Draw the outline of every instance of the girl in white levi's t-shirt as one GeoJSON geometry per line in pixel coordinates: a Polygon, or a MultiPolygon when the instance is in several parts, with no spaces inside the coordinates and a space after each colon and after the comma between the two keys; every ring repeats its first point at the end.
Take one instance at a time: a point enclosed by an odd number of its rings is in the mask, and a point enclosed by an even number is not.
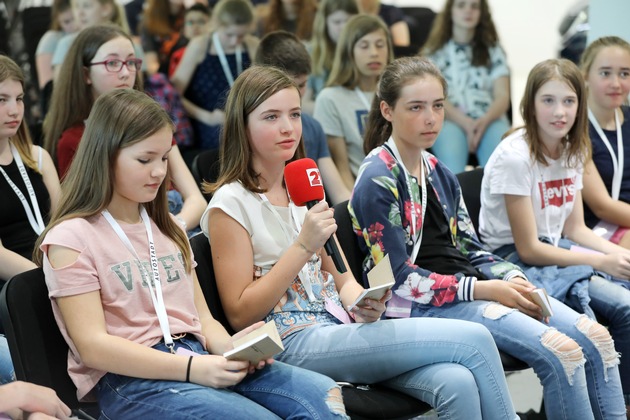
{"type": "MultiPolygon", "coordinates": [[[[614,347],[607,333],[592,339],[602,351],[605,363],[616,364],[617,351],[624,355],[630,354],[630,326],[627,321],[630,314],[630,292],[624,286],[630,285],[630,252],[596,235],[585,225],[581,193],[584,162],[589,159],[590,150],[587,131],[586,93],[583,79],[578,67],[566,60],[547,60],[536,65],[529,75],[521,107],[525,126],[507,137],[494,152],[485,169],[481,193],[480,233],[482,241],[496,254],[522,267],[532,283],[545,288],[549,294],[592,316],[605,318],[614,341],[614,347]]],[[[630,392],[630,367],[626,357],[621,359],[620,370],[624,394],[628,404],[630,392]]]]}

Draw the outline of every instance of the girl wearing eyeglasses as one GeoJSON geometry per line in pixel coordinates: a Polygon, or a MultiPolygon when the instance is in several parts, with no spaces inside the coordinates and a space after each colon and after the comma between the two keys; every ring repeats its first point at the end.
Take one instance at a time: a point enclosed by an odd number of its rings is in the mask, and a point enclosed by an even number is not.
{"type": "MultiPolygon", "coordinates": [[[[115,89],[128,88],[143,90],[141,71],[142,60],[136,58],[131,38],[121,28],[111,25],[99,25],[83,30],[74,42],[62,67],[60,77],[55,86],[52,97],[50,110],[44,122],[44,144],[56,163],[61,178],[64,177],[70,166],[84,131],[86,120],[96,99],[103,94],[115,89]]],[[[177,147],[173,143],[173,150],[169,156],[169,172],[172,183],[183,199],[183,205],[177,215],[181,222],[189,230],[197,226],[206,204],[177,147]]]]}

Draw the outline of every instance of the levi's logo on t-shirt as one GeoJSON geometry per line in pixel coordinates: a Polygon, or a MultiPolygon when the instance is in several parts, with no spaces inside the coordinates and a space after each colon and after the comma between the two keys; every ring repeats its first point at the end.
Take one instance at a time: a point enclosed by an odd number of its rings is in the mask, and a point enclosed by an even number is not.
{"type": "Polygon", "coordinates": [[[575,178],[564,178],[566,179],[552,180],[538,183],[541,200],[541,209],[545,208],[547,201],[550,206],[562,207],[563,203],[573,202],[575,194],[575,186],[574,184],[575,178]],[[546,194],[547,199],[544,198],[546,194]]]}

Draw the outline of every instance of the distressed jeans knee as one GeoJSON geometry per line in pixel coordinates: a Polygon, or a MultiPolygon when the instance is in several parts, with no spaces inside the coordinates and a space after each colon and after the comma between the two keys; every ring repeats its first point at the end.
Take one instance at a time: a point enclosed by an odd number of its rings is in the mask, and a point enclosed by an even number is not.
{"type": "Polygon", "coordinates": [[[553,353],[559,360],[564,368],[567,379],[570,385],[573,385],[573,377],[576,370],[577,369],[584,366],[586,361],[581,348],[574,340],[564,334],[553,328],[549,328],[542,334],[540,341],[542,345],[553,353]]]}

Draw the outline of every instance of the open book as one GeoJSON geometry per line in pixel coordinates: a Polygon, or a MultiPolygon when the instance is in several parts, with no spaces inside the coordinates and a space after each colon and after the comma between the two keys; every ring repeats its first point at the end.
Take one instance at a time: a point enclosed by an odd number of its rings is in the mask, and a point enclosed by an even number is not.
{"type": "Polygon", "coordinates": [[[245,360],[254,363],[270,358],[274,355],[282,352],[284,348],[274,321],[269,321],[264,325],[241,338],[234,341],[234,349],[224,353],[223,356],[231,360],[245,360]]]}
{"type": "Polygon", "coordinates": [[[364,305],[364,301],[367,297],[369,299],[380,300],[385,294],[395,283],[393,272],[391,266],[389,255],[386,255],[378,264],[369,271],[367,275],[370,288],[363,291],[349,308],[351,309],[358,305],[364,305]]]}
{"type": "Polygon", "coordinates": [[[548,317],[553,315],[549,299],[545,289],[543,288],[538,288],[529,293],[530,295],[534,303],[535,303],[542,308],[542,313],[543,317],[548,317]]]}

